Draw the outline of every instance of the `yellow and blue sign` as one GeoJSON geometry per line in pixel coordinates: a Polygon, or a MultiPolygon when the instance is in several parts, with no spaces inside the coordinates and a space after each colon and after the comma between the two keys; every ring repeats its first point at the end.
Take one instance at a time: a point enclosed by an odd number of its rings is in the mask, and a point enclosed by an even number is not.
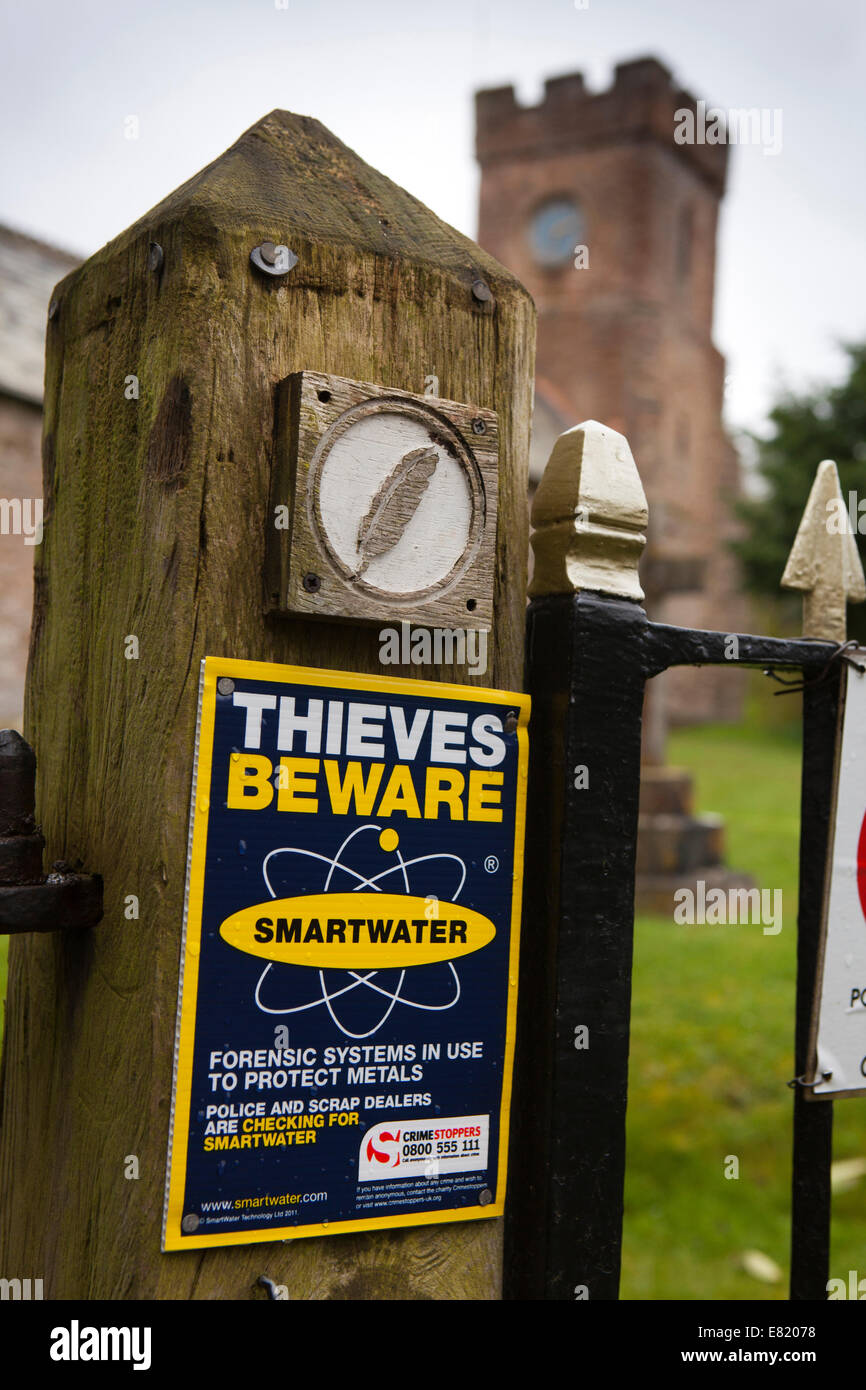
{"type": "Polygon", "coordinates": [[[202,665],[163,1244],[167,1251],[501,1215],[503,1210],[515,1020],[528,738],[529,697],[509,692],[208,657],[202,665]]]}

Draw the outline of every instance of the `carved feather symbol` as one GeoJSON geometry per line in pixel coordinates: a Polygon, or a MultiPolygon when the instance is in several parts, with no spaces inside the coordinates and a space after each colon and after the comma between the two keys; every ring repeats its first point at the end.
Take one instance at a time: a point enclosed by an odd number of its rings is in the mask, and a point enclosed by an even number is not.
{"type": "Polygon", "coordinates": [[[361,575],[372,560],[390,551],[398,543],[416,512],[431,479],[437,468],[438,454],[434,447],[423,447],[408,452],[379,486],[358,529],[357,544],[360,554],[360,563],[355,575],[361,575]]]}

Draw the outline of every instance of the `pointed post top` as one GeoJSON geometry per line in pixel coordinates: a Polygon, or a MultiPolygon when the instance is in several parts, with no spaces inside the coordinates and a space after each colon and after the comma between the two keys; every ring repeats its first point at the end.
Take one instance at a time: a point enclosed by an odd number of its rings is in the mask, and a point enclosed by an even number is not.
{"type": "Polygon", "coordinates": [[[846,603],[866,600],[866,582],[853,531],[845,506],[835,462],[827,460],[820,463],[781,581],[782,587],[803,592],[803,636],[845,642],[847,629],[846,603]]]}
{"type": "Polygon", "coordinates": [[[558,436],[533,501],[531,517],[535,531],[531,539],[536,563],[529,591],[530,598],[585,589],[640,601],[645,597],[638,578],[638,565],[646,543],[647,501],[629,444],[623,435],[591,419],[558,436]]]}
{"type": "MultiPolygon", "coordinates": [[[[172,192],[86,262],[88,266],[128,255],[130,245],[156,236],[172,259],[166,242],[171,228],[180,228],[188,245],[200,248],[219,233],[238,240],[248,252],[257,241],[275,239],[300,256],[301,263],[290,282],[311,288],[319,282],[321,247],[347,247],[352,257],[368,253],[452,275],[460,303],[475,279],[483,278],[497,300],[505,292],[527,300],[528,294],[516,277],[473,241],[447,224],[416,198],[365,161],[318,120],[277,108],[256,122],[226,151],[172,192]]],[[[81,266],[67,276],[70,282],[81,278],[81,266]]],[[[474,313],[491,312],[476,305],[474,313]]]]}

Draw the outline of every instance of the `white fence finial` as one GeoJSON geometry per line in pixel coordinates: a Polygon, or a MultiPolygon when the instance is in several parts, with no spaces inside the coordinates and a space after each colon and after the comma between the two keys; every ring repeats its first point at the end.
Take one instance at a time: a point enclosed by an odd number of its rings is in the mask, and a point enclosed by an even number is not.
{"type": "Polygon", "coordinates": [[[847,630],[846,602],[862,602],[866,597],[866,582],[852,526],[846,511],[835,462],[826,459],[819,465],[781,581],[782,587],[803,592],[803,636],[845,642],[847,630]]]}
{"type": "Polygon", "coordinates": [[[590,419],[558,436],[533,501],[531,517],[535,531],[531,538],[536,561],[529,593],[531,598],[586,589],[640,601],[644,596],[638,577],[638,566],[646,541],[648,510],[643,486],[626,437],[590,419]]]}

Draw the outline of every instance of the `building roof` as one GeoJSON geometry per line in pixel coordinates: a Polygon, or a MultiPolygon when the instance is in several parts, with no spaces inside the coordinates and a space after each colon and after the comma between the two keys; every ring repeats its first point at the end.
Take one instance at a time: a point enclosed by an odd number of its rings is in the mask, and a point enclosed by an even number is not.
{"type": "Polygon", "coordinates": [[[47,311],[53,289],[57,282],[80,263],[80,258],[0,224],[0,392],[41,406],[43,395],[45,328],[47,311]]]}

